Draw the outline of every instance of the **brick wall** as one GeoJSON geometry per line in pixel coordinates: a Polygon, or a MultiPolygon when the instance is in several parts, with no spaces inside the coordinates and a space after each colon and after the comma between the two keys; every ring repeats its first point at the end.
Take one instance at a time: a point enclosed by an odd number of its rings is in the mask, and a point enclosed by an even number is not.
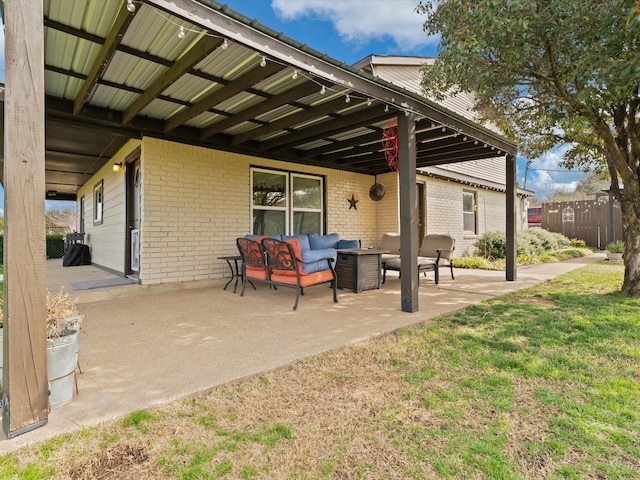
{"type": "Polygon", "coordinates": [[[426,181],[426,233],[450,234],[456,239],[456,247],[455,256],[472,255],[475,251],[474,244],[480,234],[491,231],[504,231],[506,223],[505,197],[504,193],[483,189],[469,187],[461,184],[424,177],[418,177],[426,181]],[[471,191],[476,192],[477,204],[477,235],[465,234],[463,230],[463,191],[471,191]]]}
{"type": "Polygon", "coordinates": [[[325,176],[327,232],[338,232],[344,239],[360,239],[365,246],[375,241],[376,203],[369,199],[368,192],[373,181],[371,176],[280,162],[174,143],[146,137],[143,142],[142,155],[143,200],[141,250],[141,276],[143,284],[218,278],[228,274],[226,264],[218,256],[236,254],[235,239],[248,233],[251,227],[250,208],[250,167],[255,166],[325,176]],[[351,194],[358,200],[357,210],[348,208],[351,194]]]}

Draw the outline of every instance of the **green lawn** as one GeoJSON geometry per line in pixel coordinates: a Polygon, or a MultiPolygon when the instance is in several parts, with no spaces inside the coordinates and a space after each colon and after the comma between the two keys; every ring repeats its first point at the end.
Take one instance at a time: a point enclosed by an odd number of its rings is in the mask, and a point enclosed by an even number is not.
{"type": "Polygon", "coordinates": [[[103,478],[254,479],[386,479],[390,478],[581,479],[640,479],[640,301],[619,295],[624,267],[600,262],[533,288],[505,296],[388,335],[308,359],[277,370],[216,388],[206,393],[157,409],[133,413],[124,420],[61,438],[0,458],[0,478],[103,478]]]}

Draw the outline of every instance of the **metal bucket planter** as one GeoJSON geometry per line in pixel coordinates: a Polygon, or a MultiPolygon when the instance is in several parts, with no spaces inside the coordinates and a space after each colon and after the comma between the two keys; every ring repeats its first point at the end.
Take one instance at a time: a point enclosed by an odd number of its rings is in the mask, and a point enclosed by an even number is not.
{"type": "Polygon", "coordinates": [[[51,407],[57,406],[65,403],[71,400],[76,382],[75,374],[78,362],[79,340],[79,329],[82,316],[69,318],[64,324],[75,327],[72,329],[65,329],[60,337],[47,339],[47,367],[49,387],[49,403],[51,407]]]}

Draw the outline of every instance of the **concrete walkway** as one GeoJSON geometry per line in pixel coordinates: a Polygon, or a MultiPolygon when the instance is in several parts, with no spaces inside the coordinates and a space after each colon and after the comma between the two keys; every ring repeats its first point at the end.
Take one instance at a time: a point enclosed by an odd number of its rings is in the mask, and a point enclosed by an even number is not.
{"type": "MultiPolygon", "coordinates": [[[[329,289],[323,286],[308,288],[296,312],[292,311],[295,292],[289,289],[272,290],[260,284],[257,291],[248,290],[244,297],[222,289],[225,281],[153,286],[128,285],[83,292],[70,292],[72,297],[79,296],[86,334],[81,335],[80,362],[83,372],[78,378],[79,394],[68,403],[51,409],[47,425],[12,439],[0,439],[0,454],[64,433],[116,419],[134,411],[160,405],[227,382],[286,365],[301,358],[314,355],[427,320],[435,316],[539,283],[604,258],[603,254],[563,262],[519,269],[517,282],[506,282],[504,272],[455,269],[455,281],[442,269],[440,284],[436,287],[430,277],[421,277],[418,313],[401,313],[400,283],[397,277],[390,275],[382,289],[355,294],[349,291],[339,291],[339,304],[332,303],[329,289]]],[[[49,289],[69,281],[61,276],[54,280],[50,274],[49,289]]],[[[101,278],[109,274],[84,267],[73,268],[87,268],[87,275],[101,278]]],[[[79,277],[80,270],[66,269],[59,274],[79,277]]]]}

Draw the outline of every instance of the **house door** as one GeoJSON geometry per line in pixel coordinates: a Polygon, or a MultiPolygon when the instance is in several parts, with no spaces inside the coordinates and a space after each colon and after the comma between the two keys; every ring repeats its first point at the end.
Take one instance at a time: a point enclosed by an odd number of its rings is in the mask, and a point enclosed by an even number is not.
{"type": "Polygon", "coordinates": [[[419,248],[426,233],[425,228],[425,185],[423,182],[416,182],[416,213],[417,223],[418,243],[419,248]]]}
{"type": "Polygon", "coordinates": [[[137,278],[139,274],[140,266],[140,247],[141,225],[141,174],[139,152],[138,152],[128,160],[126,166],[126,228],[125,275],[137,278]]]}

